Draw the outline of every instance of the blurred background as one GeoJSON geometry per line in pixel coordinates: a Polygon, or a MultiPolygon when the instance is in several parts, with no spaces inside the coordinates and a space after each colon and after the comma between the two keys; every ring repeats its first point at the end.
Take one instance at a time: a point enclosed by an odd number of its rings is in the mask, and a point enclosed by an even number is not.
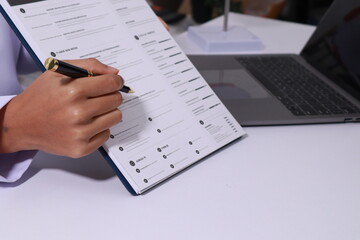
{"type": "MultiPolygon", "coordinates": [[[[246,14],[300,23],[315,25],[317,25],[324,13],[334,0],[231,0],[231,11],[246,14]]],[[[147,0],[153,8],[153,10],[169,24],[175,24],[181,22],[175,27],[171,26],[170,33],[174,36],[187,30],[187,26],[199,23],[203,23],[223,14],[223,9],[225,0],[147,0]],[[186,17],[187,21],[180,21],[186,17]]],[[[41,74],[39,72],[27,75],[19,75],[20,82],[27,86],[37,77],[41,74]]]]}
{"type": "MultiPolygon", "coordinates": [[[[324,13],[331,4],[333,0],[232,0],[231,6],[232,10],[231,11],[252,15],[284,20],[293,22],[317,25],[324,13]]],[[[195,22],[202,23],[222,14],[223,12],[224,0],[149,0],[155,11],[159,16],[163,17],[165,21],[171,24],[181,20],[186,15],[192,15],[195,22]]]]}

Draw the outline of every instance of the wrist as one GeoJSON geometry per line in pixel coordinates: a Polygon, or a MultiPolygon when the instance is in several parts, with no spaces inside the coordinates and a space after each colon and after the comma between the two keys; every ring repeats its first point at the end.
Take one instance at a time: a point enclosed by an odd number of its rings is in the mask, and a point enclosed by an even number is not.
{"type": "Polygon", "coordinates": [[[28,147],[24,142],[25,136],[22,135],[21,124],[19,124],[21,121],[21,114],[16,106],[16,97],[8,102],[0,111],[0,153],[11,153],[20,151],[25,150],[31,150],[30,144],[28,147]]]}

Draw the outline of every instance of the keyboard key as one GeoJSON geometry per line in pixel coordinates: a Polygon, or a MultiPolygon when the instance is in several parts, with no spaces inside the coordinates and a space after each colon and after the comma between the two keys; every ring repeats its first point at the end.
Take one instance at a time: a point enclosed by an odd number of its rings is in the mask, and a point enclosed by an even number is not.
{"type": "Polygon", "coordinates": [[[298,106],[293,105],[291,106],[287,106],[287,107],[293,114],[297,116],[301,116],[306,115],[298,106]]]}
{"type": "Polygon", "coordinates": [[[352,109],[354,108],[348,107],[341,107],[341,109],[343,112],[348,114],[357,113],[356,110],[352,109]]]}
{"type": "Polygon", "coordinates": [[[318,113],[309,105],[299,105],[299,106],[305,114],[310,115],[317,115],[318,113]]]}

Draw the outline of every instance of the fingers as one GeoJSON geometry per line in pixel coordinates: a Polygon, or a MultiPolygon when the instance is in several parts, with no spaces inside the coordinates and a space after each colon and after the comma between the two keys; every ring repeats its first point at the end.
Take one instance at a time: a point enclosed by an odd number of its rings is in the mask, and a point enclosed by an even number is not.
{"type": "Polygon", "coordinates": [[[90,116],[99,116],[101,115],[117,109],[122,103],[123,97],[122,99],[122,95],[118,92],[117,92],[115,93],[114,93],[95,98],[90,98],[87,102],[86,100],[86,105],[84,108],[88,111],[87,115],[90,116]]]}
{"type": "Polygon", "coordinates": [[[108,129],[97,134],[89,141],[89,145],[88,146],[90,150],[89,153],[90,153],[95,150],[102,146],[104,143],[104,142],[108,140],[110,135],[110,131],[108,129]]]}
{"type": "Polygon", "coordinates": [[[122,113],[121,111],[116,109],[110,112],[99,116],[95,118],[91,124],[91,128],[90,130],[93,136],[114,126],[122,121],[122,113]]]}
{"type": "Polygon", "coordinates": [[[118,75],[102,75],[100,76],[83,78],[77,79],[71,82],[68,87],[68,91],[72,94],[79,97],[96,97],[101,96],[119,91],[124,85],[124,81],[122,77],[118,75]]]}
{"type": "Polygon", "coordinates": [[[83,143],[84,144],[73,145],[67,149],[67,153],[66,155],[73,158],[78,158],[83,157],[90,154],[100,147],[106,142],[110,135],[110,130],[106,130],[99,133],[94,136],[88,141],[83,143]]]}
{"type": "Polygon", "coordinates": [[[71,84],[69,84],[69,90],[71,93],[75,93],[79,95],[79,97],[83,96],[90,97],[94,97],[99,96],[118,91],[123,87],[124,81],[121,77],[117,75],[119,70],[107,65],[103,64],[97,60],[93,58],[78,60],[65,60],[69,63],[87,70],[99,76],[82,78],[75,79],[71,81],[66,82],[71,84]]]}
{"type": "Polygon", "coordinates": [[[6,110],[7,114],[4,118],[4,123],[11,128],[11,136],[6,138],[7,141],[4,146],[12,146],[11,149],[7,147],[6,151],[16,151],[36,149],[59,155],[74,157],[80,157],[89,154],[104,143],[109,137],[109,129],[120,122],[122,118],[122,113],[117,109],[122,102],[122,97],[118,90],[122,88],[124,80],[117,75],[118,71],[110,68],[94,59],[80,60],[67,61],[70,63],[91,71],[100,76],[74,79],[49,71],[43,74],[38,78],[23,92],[9,102],[6,110]],[[18,116],[20,111],[22,116],[18,116]]]}
{"type": "Polygon", "coordinates": [[[122,114],[120,110],[115,110],[105,114],[104,114],[94,119],[89,125],[85,125],[79,130],[80,134],[77,138],[80,142],[74,141],[76,142],[69,147],[67,155],[71,157],[76,158],[82,157],[89,154],[94,151],[102,145],[109,139],[110,135],[110,128],[118,123],[122,120],[122,114]]]}
{"type": "Polygon", "coordinates": [[[66,60],[66,62],[85,69],[95,74],[101,75],[108,74],[118,74],[119,70],[110,66],[104,64],[94,58],[87,58],[89,59],[75,60],[66,60]]]}
{"type": "MultiPolygon", "coordinates": [[[[83,60],[70,60],[65,62],[81,67],[99,76],[70,79],[67,81],[62,81],[67,78],[59,77],[61,84],[55,85],[53,95],[59,95],[59,101],[56,105],[59,109],[58,114],[68,121],[60,121],[58,125],[62,125],[64,134],[68,137],[68,142],[72,142],[65,153],[63,151],[48,145],[45,147],[51,152],[61,154],[77,158],[88,154],[100,147],[109,137],[110,133],[109,129],[120,122],[122,119],[122,113],[118,108],[122,102],[122,96],[118,91],[124,86],[124,81],[122,77],[118,75],[118,70],[105,65],[94,59],[87,59],[83,60]]],[[[64,140],[58,135],[56,141],[61,142],[64,140]]],[[[50,80],[45,83],[52,83],[50,80]]],[[[54,118],[55,123],[58,118],[54,118]]],[[[55,127],[58,124],[54,123],[55,127]]]]}

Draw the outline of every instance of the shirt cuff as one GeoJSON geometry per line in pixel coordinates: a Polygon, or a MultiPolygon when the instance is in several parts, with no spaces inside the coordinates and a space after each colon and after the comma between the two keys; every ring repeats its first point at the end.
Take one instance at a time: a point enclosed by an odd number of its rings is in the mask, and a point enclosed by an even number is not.
{"type": "Polygon", "coordinates": [[[10,100],[16,96],[17,95],[11,95],[9,96],[0,96],[0,109],[4,107],[10,100]]]}
{"type": "Polygon", "coordinates": [[[33,158],[37,152],[38,151],[23,151],[21,152],[14,153],[8,154],[0,154],[0,182],[7,182],[9,183],[14,182],[20,179],[25,172],[29,167],[31,163],[33,158]]]}

